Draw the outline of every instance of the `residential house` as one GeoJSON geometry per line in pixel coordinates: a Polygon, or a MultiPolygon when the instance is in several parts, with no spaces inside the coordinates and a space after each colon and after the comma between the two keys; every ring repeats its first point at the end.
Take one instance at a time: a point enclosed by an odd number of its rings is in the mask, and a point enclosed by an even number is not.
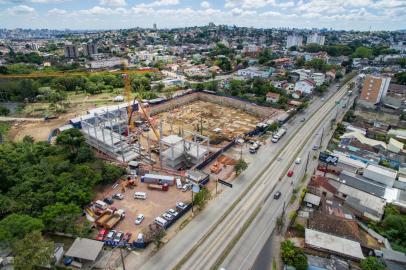
{"type": "Polygon", "coordinates": [[[325,75],[322,73],[314,73],[311,75],[311,79],[316,83],[316,86],[321,86],[325,81],[325,75]]]}
{"type": "Polygon", "coordinates": [[[316,86],[316,84],[312,81],[308,79],[304,79],[306,80],[301,80],[297,82],[296,83],[294,89],[295,93],[297,91],[301,93],[302,95],[305,94],[312,94],[313,91],[316,86]]]}
{"type": "Polygon", "coordinates": [[[277,103],[279,101],[280,95],[279,93],[269,92],[268,92],[266,96],[266,101],[272,103],[277,103]]]}

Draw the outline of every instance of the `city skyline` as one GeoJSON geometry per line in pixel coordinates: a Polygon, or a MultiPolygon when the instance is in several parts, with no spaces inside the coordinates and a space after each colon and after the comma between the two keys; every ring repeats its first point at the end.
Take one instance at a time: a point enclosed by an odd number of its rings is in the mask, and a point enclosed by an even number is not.
{"type": "Polygon", "coordinates": [[[378,0],[346,0],[334,1],[326,0],[288,1],[266,0],[239,0],[209,1],[175,0],[157,0],[153,1],[141,0],[91,0],[84,2],[73,0],[0,0],[0,22],[3,28],[25,28],[72,29],[79,30],[114,29],[140,27],[151,27],[155,22],[159,28],[171,28],[206,25],[210,22],[221,24],[263,28],[285,27],[296,28],[332,28],[338,30],[401,30],[406,28],[405,1],[395,0],[386,1],[378,0]]]}

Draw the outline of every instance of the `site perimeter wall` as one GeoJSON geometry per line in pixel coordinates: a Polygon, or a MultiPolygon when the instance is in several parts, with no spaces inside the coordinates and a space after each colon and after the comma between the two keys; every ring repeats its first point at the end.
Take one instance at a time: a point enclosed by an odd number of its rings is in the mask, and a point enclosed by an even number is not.
{"type": "Polygon", "coordinates": [[[261,118],[267,118],[272,117],[277,115],[282,111],[274,109],[270,107],[259,106],[248,102],[236,99],[229,97],[221,96],[200,92],[196,92],[190,94],[173,99],[169,100],[166,102],[150,107],[149,112],[151,116],[167,111],[171,110],[176,108],[193,102],[199,100],[205,101],[213,103],[220,105],[242,110],[250,114],[257,116],[261,118]]]}

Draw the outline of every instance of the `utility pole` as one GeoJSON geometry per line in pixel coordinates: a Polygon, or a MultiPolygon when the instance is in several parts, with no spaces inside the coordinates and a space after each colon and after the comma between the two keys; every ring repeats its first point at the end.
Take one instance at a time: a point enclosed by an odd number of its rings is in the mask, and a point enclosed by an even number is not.
{"type": "Polygon", "coordinates": [[[216,196],[217,194],[217,189],[218,183],[218,179],[216,179],[216,196]]]}
{"type": "Polygon", "coordinates": [[[310,152],[308,152],[306,163],[305,169],[305,173],[307,173],[308,166],[309,160],[310,152]]]}
{"type": "Polygon", "coordinates": [[[122,249],[120,249],[120,255],[122,263],[123,270],[126,270],[123,256],[122,251],[122,249]]]}
{"type": "Polygon", "coordinates": [[[322,132],[320,139],[319,147],[321,148],[323,136],[324,136],[324,127],[323,125],[322,132]]]}

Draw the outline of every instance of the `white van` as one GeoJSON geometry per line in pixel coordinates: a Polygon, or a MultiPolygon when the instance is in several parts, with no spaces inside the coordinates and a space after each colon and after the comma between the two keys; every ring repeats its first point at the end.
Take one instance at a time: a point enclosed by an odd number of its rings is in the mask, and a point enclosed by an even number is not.
{"type": "Polygon", "coordinates": [[[154,222],[158,225],[162,227],[165,227],[168,221],[160,217],[156,217],[154,220],[154,222]]]}
{"type": "Polygon", "coordinates": [[[95,202],[95,206],[100,209],[105,210],[107,208],[107,204],[104,202],[100,200],[98,200],[95,202]]]}
{"type": "Polygon", "coordinates": [[[144,192],[135,192],[134,194],[134,198],[137,199],[141,199],[146,200],[147,198],[147,194],[144,192]]]}
{"type": "Polygon", "coordinates": [[[182,189],[182,183],[180,178],[176,178],[176,185],[178,189],[182,189]]]}

